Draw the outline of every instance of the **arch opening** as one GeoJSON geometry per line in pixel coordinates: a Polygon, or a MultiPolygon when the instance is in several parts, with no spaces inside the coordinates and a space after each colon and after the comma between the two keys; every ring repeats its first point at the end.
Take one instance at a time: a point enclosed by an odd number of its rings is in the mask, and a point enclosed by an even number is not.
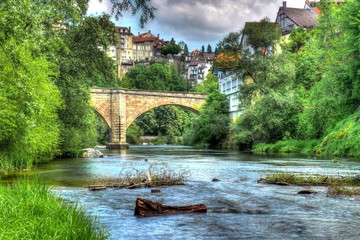
{"type": "Polygon", "coordinates": [[[98,138],[97,140],[99,144],[104,145],[109,144],[107,143],[111,142],[111,135],[112,133],[111,128],[109,124],[103,116],[95,109],[94,108],[95,122],[95,127],[97,132],[98,138]]]}
{"type": "Polygon", "coordinates": [[[164,104],[159,106],[153,107],[137,115],[131,122],[126,131],[127,142],[131,144],[182,144],[182,137],[186,130],[186,125],[195,115],[200,114],[198,110],[190,107],[177,104],[164,104]]]}

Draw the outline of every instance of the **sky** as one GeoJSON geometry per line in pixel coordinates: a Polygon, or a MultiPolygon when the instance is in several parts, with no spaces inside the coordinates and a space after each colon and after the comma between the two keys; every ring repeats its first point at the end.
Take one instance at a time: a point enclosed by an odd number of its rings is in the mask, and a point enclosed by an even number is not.
{"type": "MultiPolygon", "coordinates": [[[[283,5],[283,0],[151,0],[151,4],[156,8],[155,19],[151,21],[142,29],[139,25],[139,17],[126,13],[122,18],[117,21],[113,20],[116,26],[128,27],[131,26],[132,34],[137,35],[151,30],[154,36],[160,35],[160,39],[169,40],[173,37],[177,43],[182,40],[187,44],[189,50],[200,49],[204,45],[206,49],[209,44],[215,49],[217,43],[223,39],[228,33],[241,30],[244,26],[245,22],[258,21],[268,16],[271,21],[275,21],[279,7],[283,5]]],[[[104,12],[110,14],[111,5],[109,0],[102,0],[102,3],[97,0],[91,0],[88,9],[88,15],[96,15],[104,12]]],[[[305,0],[287,0],[287,7],[303,8],[305,4],[305,0]]]]}

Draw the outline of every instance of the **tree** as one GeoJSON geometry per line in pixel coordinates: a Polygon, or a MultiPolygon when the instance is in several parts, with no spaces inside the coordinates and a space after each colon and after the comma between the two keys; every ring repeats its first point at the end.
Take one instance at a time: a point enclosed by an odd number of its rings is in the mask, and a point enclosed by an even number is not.
{"type": "MultiPolygon", "coordinates": [[[[113,13],[118,21],[121,17],[123,17],[122,13],[125,12],[131,12],[132,15],[137,15],[140,11],[140,18],[139,22],[141,27],[144,27],[144,25],[155,17],[155,13],[157,9],[150,5],[151,0],[111,0],[112,6],[112,15],[113,13]]],[[[82,0],[87,2],[90,0],[82,0]]]]}
{"type": "Polygon", "coordinates": [[[174,42],[171,43],[162,47],[161,50],[161,54],[165,55],[165,56],[169,54],[171,55],[175,55],[181,52],[181,49],[179,45],[178,45],[174,42]]]}
{"type": "Polygon", "coordinates": [[[51,55],[46,50],[57,42],[51,38],[47,38],[44,34],[47,29],[47,15],[52,12],[51,6],[44,6],[43,11],[39,12],[36,4],[31,0],[17,1],[10,0],[0,3],[0,107],[0,150],[1,172],[4,168],[13,169],[21,169],[30,167],[33,162],[39,162],[52,157],[57,148],[59,131],[57,111],[61,105],[59,90],[52,84],[52,77],[56,76],[56,66],[48,60],[51,55]]]}
{"type": "Polygon", "coordinates": [[[230,121],[228,113],[229,104],[226,95],[219,92],[217,88],[217,84],[210,84],[207,89],[208,93],[205,104],[200,111],[200,115],[188,122],[186,133],[184,137],[185,143],[190,145],[201,144],[205,143],[210,145],[210,147],[219,147],[227,138],[229,131],[229,127],[230,121]]]}
{"type": "Polygon", "coordinates": [[[212,48],[210,44],[208,44],[207,49],[207,53],[212,53],[212,48]]]}
{"type": "Polygon", "coordinates": [[[202,45],[201,50],[202,54],[203,53],[205,52],[205,48],[204,45],[202,45]]]}
{"type": "Polygon", "coordinates": [[[187,56],[188,56],[189,52],[187,44],[185,44],[184,49],[184,55],[187,56]]]}
{"type": "Polygon", "coordinates": [[[218,68],[222,70],[227,69],[234,69],[238,66],[239,62],[241,59],[242,51],[240,42],[241,38],[241,33],[239,32],[231,32],[218,43],[216,49],[216,56],[214,61],[214,65],[218,68]]]}
{"type": "Polygon", "coordinates": [[[242,31],[242,34],[246,35],[248,44],[249,44],[255,49],[262,48],[270,46],[273,46],[276,41],[280,39],[281,33],[280,29],[272,22],[267,18],[263,18],[265,19],[260,20],[260,22],[249,22],[247,23],[242,31]]]}

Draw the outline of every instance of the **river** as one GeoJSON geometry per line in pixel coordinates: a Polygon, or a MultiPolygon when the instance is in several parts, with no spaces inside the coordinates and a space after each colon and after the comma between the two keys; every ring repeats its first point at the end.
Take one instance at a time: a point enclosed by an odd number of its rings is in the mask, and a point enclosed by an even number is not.
{"type": "Polygon", "coordinates": [[[311,195],[300,195],[296,193],[306,187],[270,185],[256,182],[258,179],[274,172],[288,172],[308,174],[341,175],[360,175],[360,161],[340,159],[336,161],[286,155],[280,156],[268,156],[245,154],[235,151],[206,150],[175,146],[141,146],[119,151],[103,150],[107,157],[88,159],[65,159],[38,166],[30,175],[36,175],[51,187],[58,196],[73,202],[77,202],[92,214],[96,216],[99,221],[110,233],[110,239],[360,239],[360,199],[353,197],[331,197],[326,195],[327,187],[313,187],[320,193],[311,195]],[[83,180],[101,177],[116,177],[125,166],[131,165],[137,168],[146,168],[150,163],[166,163],[175,170],[187,169],[190,174],[184,186],[162,187],[160,193],[152,194],[149,188],[133,189],[108,189],[101,191],[89,191],[83,187],[83,180]],[[147,198],[168,205],[187,205],[203,203],[209,208],[207,213],[168,215],[152,217],[134,217],[134,205],[137,197],[147,198]],[[212,182],[212,178],[218,178],[220,182],[212,182]]]}

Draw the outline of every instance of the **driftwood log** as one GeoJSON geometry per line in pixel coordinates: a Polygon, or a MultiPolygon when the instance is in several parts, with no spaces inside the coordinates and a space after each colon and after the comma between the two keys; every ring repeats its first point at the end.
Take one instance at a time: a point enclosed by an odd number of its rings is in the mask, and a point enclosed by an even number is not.
{"type": "Polygon", "coordinates": [[[207,207],[203,204],[192,205],[186,206],[169,206],[165,205],[146,199],[141,198],[137,198],[136,203],[134,215],[143,216],[152,216],[162,214],[173,214],[184,213],[199,212],[203,212],[203,213],[207,212],[207,207]]]}

